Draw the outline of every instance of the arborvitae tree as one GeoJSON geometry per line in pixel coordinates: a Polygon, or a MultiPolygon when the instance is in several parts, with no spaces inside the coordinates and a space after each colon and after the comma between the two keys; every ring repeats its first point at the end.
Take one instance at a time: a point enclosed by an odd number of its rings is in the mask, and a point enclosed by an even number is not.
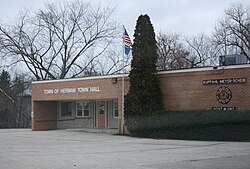
{"type": "Polygon", "coordinates": [[[162,110],[163,106],[162,97],[163,96],[161,91],[160,86],[159,80],[156,73],[157,73],[156,64],[158,56],[154,30],[148,15],[140,15],[138,19],[134,35],[134,42],[132,46],[132,53],[133,57],[131,65],[131,70],[129,75],[130,79],[130,86],[129,93],[125,97],[125,106],[124,108],[125,118],[131,115],[141,115],[147,113],[153,113],[156,111],[162,110]]]}
{"type": "Polygon", "coordinates": [[[8,72],[4,70],[3,69],[0,75],[0,85],[1,89],[8,93],[9,94],[10,94],[11,82],[11,81],[10,77],[9,72],[8,72]]]}
{"type": "Polygon", "coordinates": [[[11,81],[10,76],[8,72],[4,70],[2,70],[2,72],[0,74],[0,122],[8,122],[10,117],[9,114],[14,106],[13,107],[13,103],[10,99],[11,91],[11,81]]]}

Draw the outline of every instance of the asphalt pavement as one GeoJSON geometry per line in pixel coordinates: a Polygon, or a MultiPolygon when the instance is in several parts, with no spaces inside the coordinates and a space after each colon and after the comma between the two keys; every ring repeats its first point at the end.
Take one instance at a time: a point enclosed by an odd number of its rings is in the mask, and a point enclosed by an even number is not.
{"type": "Polygon", "coordinates": [[[108,132],[106,134],[100,133],[87,132],[83,130],[64,130],[42,131],[32,131],[29,129],[0,129],[0,169],[197,169],[246,169],[250,168],[250,142],[223,142],[172,140],[162,140],[137,138],[113,135],[108,132]]]}

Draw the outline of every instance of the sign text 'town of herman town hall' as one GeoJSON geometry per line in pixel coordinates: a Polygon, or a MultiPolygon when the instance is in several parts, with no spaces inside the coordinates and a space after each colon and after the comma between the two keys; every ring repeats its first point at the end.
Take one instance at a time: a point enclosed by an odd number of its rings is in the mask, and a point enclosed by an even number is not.
{"type": "Polygon", "coordinates": [[[44,89],[43,92],[45,95],[52,94],[62,94],[77,93],[92,92],[100,92],[100,87],[80,87],[76,88],[69,88],[53,89],[44,89]]]}

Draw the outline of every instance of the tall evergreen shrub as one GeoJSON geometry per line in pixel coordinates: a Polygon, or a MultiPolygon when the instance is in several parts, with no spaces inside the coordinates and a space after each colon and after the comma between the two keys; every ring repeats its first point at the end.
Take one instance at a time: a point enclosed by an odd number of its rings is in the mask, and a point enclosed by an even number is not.
{"type": "Polygon", "coordinates": [[[154,30],[148,15],[140,15],[137,21],[136,27],[134,35],[134,42],[132,46],[132,54],[133,56],[131,66],[131,70],[129,75],[130,79],[130,86],[129,93],[125,97],[125,105],[124,110],[125,120],[128,121],[131,116],[143,116],[143,114],[153,113],[157,111],[162,110],[163,106],[162,99],[163,96],[161,91],[160,86],[159,80],[156,74],[157,72],[156,67],[156,63],[158,56],[154,30]]]}

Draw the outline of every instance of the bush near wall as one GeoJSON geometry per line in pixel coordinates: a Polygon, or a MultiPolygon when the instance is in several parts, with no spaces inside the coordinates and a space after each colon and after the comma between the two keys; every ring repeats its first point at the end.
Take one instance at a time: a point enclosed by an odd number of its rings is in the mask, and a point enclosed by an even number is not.
{"type": "Polygon", "coordinates": [[[125,122],[128,129],[131,135],[134,136],[152,138],[182,139],[201,140],[220,140],[241,141],[245,141],[250,140],[250,111],[191,111],[187,112],[166,112],[146,113],[142,116],[130,116],[125,117],[125,122]]]}

